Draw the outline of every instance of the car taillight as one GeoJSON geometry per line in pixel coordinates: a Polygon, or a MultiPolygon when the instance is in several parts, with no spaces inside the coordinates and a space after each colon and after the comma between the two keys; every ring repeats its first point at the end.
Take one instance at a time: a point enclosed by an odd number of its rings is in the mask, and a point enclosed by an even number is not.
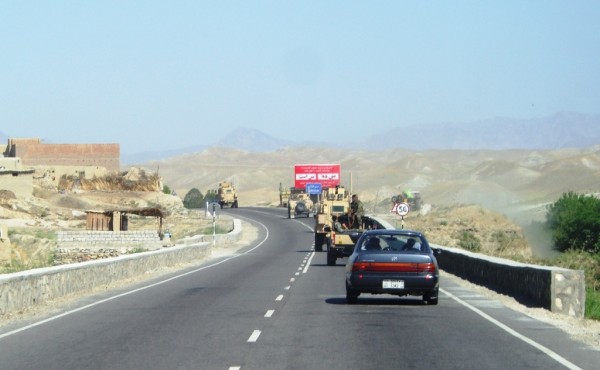
{"type": "Polygon", "coordinates": [[[420,272],[427,272],[434,273],[436,272],[436,268],[435,264],[430,262],[431,263],[420,264],[420,272]]]}
{"type": "Polygon", "coordinates": [[[353,265],[352,271],[357,272],[393,272],[416,273],[435,273],[436,269],[435,264],[431,263],[393,262],[355,262],[353,265]]]}
{"type": "Polygon", "coordinates": [[[368,262],[355,262],[353,265],[352,271],[355,272],[369,271],[368,270],[368,266],[371,264],[368,262]]]}

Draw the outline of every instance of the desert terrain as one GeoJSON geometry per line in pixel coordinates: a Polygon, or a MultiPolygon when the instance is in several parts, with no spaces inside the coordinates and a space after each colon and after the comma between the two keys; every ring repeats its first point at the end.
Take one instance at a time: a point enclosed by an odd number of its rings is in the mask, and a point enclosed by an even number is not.
{"type": "MultiPolygon", "coordinates": [[[[38,183],[32,198],[18,199],[8,194],[0,194],[0,218],[15,239],[11,258],[26,265],[37,258],[42,259],[55,245],[51,230],[85,227],[85,210],[160,207],[169,215],[164,221],[177,238],[196,232],[203,212],[186,210],[181,202],[188,191],[194,187],[204,194],[211,190],[216,190],[220,181],[232,181],[237,188],[240,207],[249,206],[279,207],[279,188],[293,186],[294,165],[312,163],[322,164],[335,163],[341,166],[342,184],[358,194],[367,212],[386,219],[396,226],[424,231],[433,243],[455,247],[460,245],[460,237],[468,233],[479,239],[482,252],[502,257],[543,259],[554,256],[550,239],[539,226],[545,219],[546,206],[568,191],[597,195],[600,181],[600,146],[586,148],[539,151],[523,150],[494,151],[488,150],[445,150],[413,151],[401,149],[381,150],[355,150],[315,147],[289,148],[268,152],[252,152],[227,148],[214,147],[198,152],[132,166],[123,169],[122,174],[129,182],[140,178],[139,173],[155,174],[158,182],[175,191],[174,196],[157,191],[161,186],[143,184],[138,191],[112,189],[100,181],[95,188],[62,191],[38,183]],[[391,198],[405,190],[420,190],[425,205],[419,212],[413,212],[401,219],[391,212],[392,204],[391,198]]],[[[133,227],[156,227],[150,220],[133,218],[133,227]]]]}
{"type": "Polygon", "coordinates": [[[548,237],[540,231],[537,223],[545,221],[546,207],[568,191],[596,195],[600,190],[600,146],[580,149],[534,150],[439,150],[417,151],[401,149],[377,150],[376,147],[354,150],[326,147],[291,147],[270,152],[255,152],[215,147],[198,152],[141,164],[146,170],[159,172],[163,182],[176,192],[181,198],[193,187],[205,194],[209,190],[217,189],[219,181],[232,181],[238,190],[240,206],[277,206],[279,202],[279,188],[293,186],[294,164],[341,164],[342,184],[358,194],[367,212],[383,216],[394,222],[400,222],[390,211],[392,207],[391,197],[405,190],[419,190],[426,205],[422,212],[409,214],[404,220],[404,227],[425,230],[436,243],[456,247],[456,236],[464,229],[479,235],[484,245],[496,231],[506,231],[515,241],[515,250],[506,252],[510,254],[520,253],[545,258],[555,255],[548,237]]]}

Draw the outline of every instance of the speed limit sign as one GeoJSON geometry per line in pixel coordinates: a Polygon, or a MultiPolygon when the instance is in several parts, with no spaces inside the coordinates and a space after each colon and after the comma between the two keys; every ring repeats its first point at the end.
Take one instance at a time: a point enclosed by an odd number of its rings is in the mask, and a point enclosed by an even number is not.
{"type": "Polygon", "coordinates": [[[406,203],[396,203],[394,209],[395,207],[395,212],[400,216],[406,216],[409,212],[409,205],[406,203]]]}

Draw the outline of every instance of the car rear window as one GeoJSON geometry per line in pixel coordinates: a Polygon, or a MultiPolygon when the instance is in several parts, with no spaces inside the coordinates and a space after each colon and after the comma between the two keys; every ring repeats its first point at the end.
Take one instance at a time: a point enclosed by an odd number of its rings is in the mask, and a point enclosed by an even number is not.
{"type": "Polygon", "coordinates": [[[380,235],[370,235],[361,239],[358,249],[361,251],[383,251],[396,252],[403,251],[418,252],[422,251],[423,252],[427,251],[426,242],[417,236],[399,235],[387,235],[384,234],[380,235]]]}

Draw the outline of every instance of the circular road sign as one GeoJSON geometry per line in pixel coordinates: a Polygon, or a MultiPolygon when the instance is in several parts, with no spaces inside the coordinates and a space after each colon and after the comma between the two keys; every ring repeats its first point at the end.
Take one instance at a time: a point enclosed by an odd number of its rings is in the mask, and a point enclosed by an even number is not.
{"type": "Polygon", "coordinates": [[[409,212],[409,205],[406,203],[399,203],[396,208],[396,213],[400,216],[406,216],[409,212]]]}

